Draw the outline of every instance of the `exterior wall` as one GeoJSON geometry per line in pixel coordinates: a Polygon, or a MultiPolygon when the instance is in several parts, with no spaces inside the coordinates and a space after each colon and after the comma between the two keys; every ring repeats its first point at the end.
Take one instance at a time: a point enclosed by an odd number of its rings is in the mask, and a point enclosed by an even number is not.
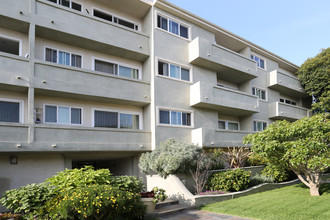
{"type": "MultiPolygon", "coordinates": [[[[62,155],[15,155],[17,158],[17,164],[10,164],[10,155],[0,155],[0,192],[0,196],[7,190],[23,186],[27,184],[36,183],[40,183],[44,181],[48,178],[56,174],[56,172],[62,171],[64,168],[64,159],[62,155]]],[[[5,211],[4,207],[0,207],[0,211],[5,211]]]]}

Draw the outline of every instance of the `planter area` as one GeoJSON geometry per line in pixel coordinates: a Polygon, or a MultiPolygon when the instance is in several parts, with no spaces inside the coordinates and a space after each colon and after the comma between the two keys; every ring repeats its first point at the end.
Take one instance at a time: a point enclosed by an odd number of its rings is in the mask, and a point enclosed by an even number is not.
{"type": "MultiPolygon", "coordinates": [[[[169,199],[179,200],[180,204],[185,204],[191,206],[196,206],[196,207],[216,202],[223,201],[236,198],[247,195],[261,192],[275,189],[300,183],[298,179],[286,182],[278,183],[265,183],[255,186],[249,188],[245,190],[236,192],[222,194],[212,195],[195,195],[192,193],[194,189],[194,183],[192,177],[189,175],[170,175],[165,179],[157,175],[147,175],[147,186],[148,190],[150,190],[149,186],[153,186],[156,185],[166,190],[166,195],[167,193],[169,199]]],[[[252,173],[260,173],[264,166],[259,166],[257,167],[247,167],[242,169],[251,170],[252,173]]],[[[224,169],[220,171],[225,171],[224,169]]]]}

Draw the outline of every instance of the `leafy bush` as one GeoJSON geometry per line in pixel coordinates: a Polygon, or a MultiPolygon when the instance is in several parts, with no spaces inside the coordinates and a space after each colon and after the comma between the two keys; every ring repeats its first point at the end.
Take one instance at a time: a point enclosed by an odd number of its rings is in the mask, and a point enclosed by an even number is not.
{"type": "Polygon", "coordinates": [[[142,202],[140,202],[140,197],[139,193],[130,192],[121,190],[117,187],[113,187],[109,185],[90,185],[85,187],[80,187],[66,191],[61,192],[60,196],[53,199],[49,204],[49,213],[48,217],[54,219],[102,219],[106,220],[119,219],[142,219],[144,214],[144,206],[142,202]]]}
{"type": "Polygon", "coordinates": [[[265,168],[261,173],[267,177],[269,177],[273,178],[275,182],[282,182],[288,180],[289,176],[289,171],[281,167],[269,164],[265,167],[265,168]]]}
{"type": "Polygon", "coordinates": [[[250,180],[250,184],[248,185],[253,186],[254,186],[264,183],[274,183],[274,179],[270,176],[260,175],[262,174],[256,174],[256,175],[251,177],[250,180]]]}
{"type": "Polygon", "coordinates": [[[47,179],[46,182],[50,184],[50,186],[54,186],[56,190],[68,190],[73,189],[77,187],[83,187],[94,184],[98,184],[101,185],[106,184],[110,184],[110,180],[111,176],[110,171],[107,169],[102,169],[96,170],[91,166],[85,166],[84,168],[78,169],[65,169],[64,171],[60,172],[52,177],[47,179]]]}
{"type": "Polygon", "coordinates": [[[54,195],[54,189],[47,184],[42,183],[40,184],[30,184],[19,188],[6,191],[3,197],[0,202],[4,206],[11,210],[15,213],[23,213],[21,214],[35,213],[44,206],[47,201],[54,195]]]}
{"type": "Polygon", "coordinates": [[[247,164],[251,166],[256,166],[265,165],[267,164],[267,160],[258,154],[254,152],[249,156],[249,158],[247,160],[247,164]]]}
{"type": "Polygon", "coordinates": [[[210,179],[209,184],[209,188],[214,191],[218,190],[231,191],[238,191],[246,189],[249,185],[251,175],[251,171],[246,171],[242,169],[233,169],[235,170],[231,170],[223,172],[214,173],[210,179]]]}
{"type": "Polygon", "coordinates": [[[110,183],[111,186],[116,187],[117,187],[122,190],[130,192],[139,193],[141,192],[144,186],[144,185],[141,179],[139,179],[133,176],[111,176],[110,183]]]}
{"type": "Polygon", "coordinates": [[[201,150],[198,146],[177,141],[175,139],[171,138],[162,143],[153,151],[149,153],[145,153],[141,155],[140,159],[139,164],[140,169],[145,173],[155,172],[161,176],[166,178],[168,175],[181,173],[182,174],[188,174],[191,168],[196,166],[195,162],[197,157],[201,150]]]}

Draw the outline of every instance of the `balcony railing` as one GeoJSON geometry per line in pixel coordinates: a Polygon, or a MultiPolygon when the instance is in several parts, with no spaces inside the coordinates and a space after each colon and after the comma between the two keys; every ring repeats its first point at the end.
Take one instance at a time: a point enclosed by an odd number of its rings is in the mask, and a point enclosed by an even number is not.
{"type": "Polygon", "coordinates": [[[116,102],[121,102],[125,101],[125,104],[142,106],[150,103],[150,85],[148,82],[122,77],[112,75],[78,68],[44,62],[39,61],[35,65],[35,73],[34,86],[39,89],[51,91],[55,91],[73,94],[78,94],[83,97],[84,96],[100,97],[112,99],[116,102]]]}
{"type": "Polygon", "coordinates": [[[280,91],[280,92],[289,96],[298,97],[306,97],[308,96],[305,92],[298,78],[280,72],[276,70],[273,71],[269,73],[268,82],[268,87],[275,90],[280,91]]]}
{"type": "Polygon", "coordinates": [[[211,69],[219,73],[221,78],[226,81],[236,83],[241,83],[253,79],[257,77],[256,72],[256,62],[240,54],[201,38],[197,37],[189,44],[189,60],[192,64],[204,67],[204,68],[211,69]]]}
{"type": "Polygon", "coordinates": [[[214,109],[232,115],[242,116],[251,114],[259,112],[258,103],[258,97],[250,95],[246,93],[222,87],[215,86],[212,84],[197,82],[191,86],[190,100],[191,106],[198,107],[214,109]]]}
{"type": "Polygon", "coordinates": [[[18,86],[22,86],[27,87],[28,85],[28,80],[29,62],[28,58],[26,58],[18,56],[0,52],[0,83],[18,86]]]}
{"type": "Polygon", "coordinates": [[[250,133],[251,132],[245,131],[238,131],[211,129],[213,128],[197,128],[199,129],[194,129],[192,132],[192,143],[199,145],[197,146],[212,147],[226,147],[241,146],[245,146],[242,142],[244,137],[250,133]]]}
{"type": "Polygon", "coordinates": [[[149,131],[139,130],[110,129],[106,128],[94,128],[73,126],[51,125],[40,124],[34,126],[34,142],[30,143],[28,138],[30,126],[23,124],[0,123],[0,152],[17,152],[21,151],[28,152],[34,152],[51,151],[60,152],[97,151],[101,152],[110,151],[115,151],[126,152],[124,151],[142,152],[151,150],[151,134],[149,131]]]}
{"type": "Polygon", "coordinates": [[[278,102],[274,102],[274,103],[269,104],[268,109],[269,114],[269,118],[276,120],[281,120],[285,119],[291,121],[297,120],[305,117],[309,116],[309,109],[303,108],[304,107],[295,106],[278,102]]]}
{"type": "Polygon", "coordinates": [[[45,1],[37,1],[36,8],[36,12],[40,19],[37,19],[36,35],[41,37],[74,45],[88,49],[102,52],[106,51],[117,56],[120,56],[140,61],[144,61],[149,55],[149,37],[141,32],[112,23],[90,15],[79,12],[45,1]]]}

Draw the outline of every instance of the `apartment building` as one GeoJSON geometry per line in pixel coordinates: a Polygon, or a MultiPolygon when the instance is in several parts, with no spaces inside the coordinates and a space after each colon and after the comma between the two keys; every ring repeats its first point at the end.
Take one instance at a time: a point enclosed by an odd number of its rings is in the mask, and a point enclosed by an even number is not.
{"type": "Polygon", "coordinates": [[[275,120],[285,119],[293,121],[308,115],[310,99],[305,93],[295,74],[297,66],[258,46],[164,0],[151,1],[142,0],[3,0],[0,11],[0,192],[34,182],[40,182],[66,168],[74,168],[90,164],[96,167],[109,168],[113,174],[141,175],[137,166],[140,153],[151,151],[161,142],[170,137],[207,148],[234,146],[241,146],[243,137],[249,133],[263,130],[275,120]]]}

